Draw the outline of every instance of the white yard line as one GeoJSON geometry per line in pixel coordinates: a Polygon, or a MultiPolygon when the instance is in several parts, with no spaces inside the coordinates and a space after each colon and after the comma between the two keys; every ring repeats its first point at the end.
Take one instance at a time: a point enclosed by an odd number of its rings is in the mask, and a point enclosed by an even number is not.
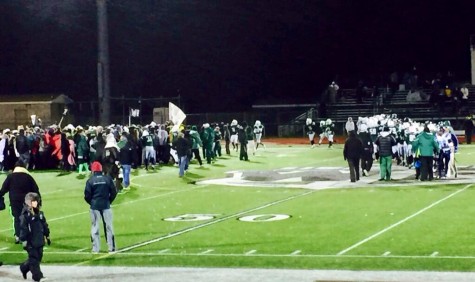
{"type": "Polygon", "coordinates": [[[469,184],[464,187],[433,203],[426,207],[407,217],[399,221],[368,237],[345,249],[339,252],[337,255],[342,255],[377,237],[382,234],[419,215],[420,214],[441,203],[446,200],[458,194],[459,193],[464,191],[474,184],[469,184]]]}
{"type": "Polygon", "coordinates": [[[268,203],[264,205],[254,208],[236,213],[204,223],[177,231],[168,234],[154,239],[137,244],[121,249],[116,252],[112,254],[106,254],[93,259],[76,264],[77,265],[82,265],[86,264],[91,261],[98,260],[104,258],[106,258],[119,253],[123,253],[131,250],[145,246],[164,240],[171,238],[190,232],[212,225],[225,221],[229,219],[238,217],[245,214],[260,210],[289,201],[315,193],[317,191],[307,191],[307,192],[300,194],[288,197],[283,199],[268,203]]]}
{"type": "MultiPolygon", "coordinates": [[[[200,185],[193,188],[181,190],[177,190],[166,193],[153,196],[124,202],[119,204],[114,204],[113,203],[112,208],[119,206],[121,206],[135,203],[149,200],[162,197],[168,196],[173,194],[186,192],[205,187],[200,185]]],[[[89,214],[89,210],[86,211],[72,214],[61,217],[53,218],[52,219],[48,219],[48,222],[52,222],[60,220],[62,220],[81,215],[88,214],[89,214]]],[[[13,230],[13,228],[9,228],[9,229],[0,230],[0,233],[11,231],[13,230]]]]}
{"type": "MultiPolygon", "coordinates": [[[[212,252],[204,253],[202,252],[198,253],[168,252],[163,252],[163,250],[158,252],[139,252],[117,253],[113,256],[147,256],[151,257],[164,256],[185,256],[196,257],[200,256],[223,257],[279,257],[286,258],[284,257],[295,258],[297,257],[302,258],[353,258],[357,259],[362,258],[385,259],[438,259],[471,260],[475,260],[475,256],[442,256],[430,254],[431,255],[355,255],[320,254],[283,254],[259,253],[255,252],[250,254],[244,253],[216,253],[212,252]]],[[[91,252],[63,251],[51,251],[45,250],[44,254],[57,255],[83,255],[89,257],[91,256],[91,252]]],[[[18,250],[19,251],[0,251],[0,254],[23,254],[26,252],[18,250]]],[[[105,257],[110,255],[104,253],[105,257]]]]}

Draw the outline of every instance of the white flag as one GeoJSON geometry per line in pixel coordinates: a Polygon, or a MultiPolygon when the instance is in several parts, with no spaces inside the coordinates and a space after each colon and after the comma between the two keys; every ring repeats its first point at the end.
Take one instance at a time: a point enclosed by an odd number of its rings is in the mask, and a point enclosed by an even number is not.
{"type": "Polygon", "coordinates": [[[134,109],[130,108],[130,116],[133,117],[139,117],[140,113],[140,110],[138,109],[134,109]]]}
{"type": "Polygon", "coordinates": [[[179,127],[180,124],[182,124],[186,117],[186,115],[180,108],[173,104],[174,103],[169,102],[169,120],[171,120],[172,121],[174,125],[172,129],[172,131],[177,131],[179,127]]]}

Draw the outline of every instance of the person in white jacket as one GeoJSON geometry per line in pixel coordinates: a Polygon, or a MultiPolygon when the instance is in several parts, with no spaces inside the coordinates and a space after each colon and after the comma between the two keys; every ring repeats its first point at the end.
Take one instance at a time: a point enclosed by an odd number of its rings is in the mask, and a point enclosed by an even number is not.
{"type": "Polygon", "coordinates": [[[348,136],[349,134],[350,131],[355,131],[355,124],[352,118],[353,117],[348,117],[348,120],[345,125],[345,129],[348,136]]]}

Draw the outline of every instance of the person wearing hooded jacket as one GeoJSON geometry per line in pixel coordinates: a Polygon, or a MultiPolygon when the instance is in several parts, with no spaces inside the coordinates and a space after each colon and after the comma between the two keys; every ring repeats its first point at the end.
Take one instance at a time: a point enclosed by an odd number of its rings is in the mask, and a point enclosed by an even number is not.
{"type": "Polygon", "coordinates": [[[385,126],[379,136],[374,143],[378,146],[379,157],[380,165],[380,177],[379,181],[387,180],[386,181],[391,180],[392,160],[392,147],[396,145],[397,143],[394,137],[390,135],[389,127],[385,126]]]}
{"type": "Polygon", "coordinates": [[[25,164],[21,161],[17,161],[14,168],[13,173],[9,174],[3,183],[0,192],[0,198],[4,196],[7,193],[9,193],[10,207],[10,211],[13,217],[15,242],[16,244],[20,243],[19,237],[20,235],[20,216],[22,211],[25,198],[26,194],[30,192],[36,193],[40,195],[38,186],[36,182],[25,167],[25,164]]]}
{"type": "Polygon", "coordinates": [[[84,199],[90,206],[91,230],[92,253],[99,253],[100,249],[100,236],[99,232],[100,228],[100,222],[103,222],[106,235],[106,239],[109,253],[116,251],[115,237],[113,227],[113,218],[112,211],[110,206],[117,196],[117,191],[111,177],[102,173],[102,165],[96,161],[91,164],[91,170],[93,174],[86,182],[84,193],[84,199]]]}
{"type": "Polygon", "coordinates": [[[41,281],[44,277],[40,267],[43,256],[43,249],[46,241],[49,246],[51,244],[49,227],[44,214],[41,210],[40,204],[41,200],[40,196],[36,193],[31,192],[26,195],[24,200],[25,204],[20,217],[20,240],[22,241],[23,247],[28,252],[28,259],[20,265],[20,270],[24,279],[27,279],[28,272],[31,272],[33,281],[41,281]]]}
{"type": "Polygon", "coordinates": [[[202,166],[202,160],[200,155],[199,148],[203,146],[203,144],[197,129],[196,125],[193,125],[191,128],[190,133],[192,144],[191,152],[197,160],[200,166],[202,166]]]}
{"type": "Polygon", "coordinates": [[[412,144],[412,151],[419,154],[419,159],[421,164],[420,169],[420,181],[433,181],[433,167],[434,152],[439,152],[439,146],[435,139],[434,135],[430,131],[430,129],[426,126],[423,131],[423,132],[418,135],[412,144]]]}

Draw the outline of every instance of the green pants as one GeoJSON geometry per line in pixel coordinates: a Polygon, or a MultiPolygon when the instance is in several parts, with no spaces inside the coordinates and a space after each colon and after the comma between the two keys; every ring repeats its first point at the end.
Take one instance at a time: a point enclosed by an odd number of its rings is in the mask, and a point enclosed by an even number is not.
{"type": "Polygon", "coordinates": [[[392,156],[380,156],[380,179],[389,180],[391,180],[391,176],[392,160],[392,156]]]}

